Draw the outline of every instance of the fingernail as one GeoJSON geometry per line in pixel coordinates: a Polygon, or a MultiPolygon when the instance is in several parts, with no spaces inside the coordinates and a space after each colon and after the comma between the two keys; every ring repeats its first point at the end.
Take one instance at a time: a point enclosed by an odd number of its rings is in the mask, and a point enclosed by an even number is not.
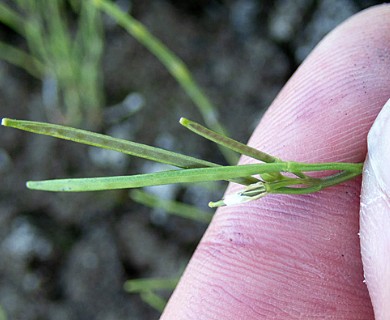
{"type": "Polygon", "coordinates": [[[389,303],[390,293],[390,266],[389,259],[390,237],[388,236],[390,228],[390,199],[389,201],[390,190],[390,99],[382,109],[375,121],[368,135],[368,153],[363,174],[360,213],[360,239],[362,259],[365,279],[375,314],[375,319],[390,319],[390,307],[389,303]]]}
{"type": "Polygon", "coordinates": [[[368,134],[368,158],[372,168],[372,174],[374,174],[379,185],[385,193],[390,194],[390,99],[389,99],[378,115],[368,134]]]}

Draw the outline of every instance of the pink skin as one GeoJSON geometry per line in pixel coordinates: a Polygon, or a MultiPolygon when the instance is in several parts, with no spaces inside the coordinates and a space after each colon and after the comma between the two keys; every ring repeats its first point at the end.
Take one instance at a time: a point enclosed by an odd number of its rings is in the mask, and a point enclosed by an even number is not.
{"type": "MultiPolygon", "coordinates": [[[[314,194],[297,196],[273,195],[256,201],[219,209],[189,264],[161,319],[315,319],[374,319],[373,304],[377,319],[390,319],[388,307],[383,301],[389,294],[390,275],[388,264],[385,272],[374,264],[388,262],[389,246],[384,246],[380,256],[373,254],[382,240],[380,234],[372,241],[375,226],[388,235],[390,231],[381,227],[380,217],[373,222],[362,219],[363,251],[369,294],[364,280],[358,233],[361,179],[355,180],[314,194]]],[[[357,14],[329,34],[316,48],[286,85],[267,112],[248,143],[252,146],[286,160],[313,162],[343,161],[350,162],[363,162],[367,151],[366,142],[368,132],[380,110],[390,96],[390,6],[382,5],[357,14]]],[[[374,180],[366,183],[365,200],[369,199],[374,180]]],[[[240,186],[230,185],[227,194],[239,190],[240,186]]],[[[387,192],[387,198],[382,198],[389,212],[389,197],[387,192]]],[[[254,160],[243,157],[241,163],[250,163],[254,160]]],[[[371,214],[368,208],[364,216],[371,214]]]]}

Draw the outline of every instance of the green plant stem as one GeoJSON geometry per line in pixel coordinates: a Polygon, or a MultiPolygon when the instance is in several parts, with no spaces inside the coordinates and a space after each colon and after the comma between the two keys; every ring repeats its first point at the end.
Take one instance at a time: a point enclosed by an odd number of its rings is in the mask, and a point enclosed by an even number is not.
{"type": "MultiPolygon", "coordinates": [[[[310,186],[303,188],[299,188],[283,187],[272,189],[274,190],[269,193],[286,194],[296,194],[311,193],[319,191],[331,186],[334,186],[346,181],[350,180],[360,175],[362,171],[343,171],[324,178],[318,179],[318,183],[314,183],[310,186]]],[[[361,164],[361,168],[363,168],[363,164],[361,164]]]]}

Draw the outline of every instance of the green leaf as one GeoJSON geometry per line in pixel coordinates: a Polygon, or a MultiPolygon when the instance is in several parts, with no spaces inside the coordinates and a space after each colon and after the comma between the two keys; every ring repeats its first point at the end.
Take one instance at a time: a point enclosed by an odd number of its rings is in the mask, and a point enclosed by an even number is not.
{"type": "Polygon", "coordinates": [[[138,143],[116,138],[101,134],[79,129],[47,123],[31,121],[17,120],[5,118],[2,121],[2,125],[39,134],[51,136],[57,138],[63,139],[102,148],[112,150],[153,161],[167,164],[182,168],[194,168],[214,166],[219,166],[210,162],[183,155],[162,149],[138,143]]]}
{"type": "Polygon", "coordinates": [[[185,118],[181,118],[179,123],[188,129],[197,134],[224,147],[243,155],[246,155],[250,157],[267,163],[271,163],[281,161],[281,160],[268,154],[244,144],[209,129],[195,122],[185,118]]]}
{"type": "MultiPolygon", "coordinates": [[[[219,167],[220,165],[214,163],[162,149],[138,143],[116,138],[110,136],[70,127],[41,122],[18,120],[3,118],[1,124],[4,126],[11,127],[26,131],[71,141],[111,150],[157,162],[163,163],[186,169],[191,168],[214,167],[219,167]]],[[[246,185],[256,182],[257,180],[253,178],[238,178],[230,181],[246,185]]]]}
{"type": "MultiPolygon", "coordinates": [[[[180,183],[192,183],[210,181],[235,179],[236,178],[249,177],[253,175],[265,173],[280,172],[313,171],[336,170],[348,170],[352,174],[357,175],[361,174],[362,164],[344,163],[329,163],[311,164],[291,162],[283,162],[279,163],[273,163],[253,164],[234,166],[212,167],[181,170],[173,170],[153,173],[125,176],[67,179],[61,179],[38,181],[31,181],[27,182],[27,187],[35,190],[73,192],[110,190],[117,189],[135,188],[158,185],[180,183]]],[[[303,179],[302,184],[306,183],[303,179]]]]}

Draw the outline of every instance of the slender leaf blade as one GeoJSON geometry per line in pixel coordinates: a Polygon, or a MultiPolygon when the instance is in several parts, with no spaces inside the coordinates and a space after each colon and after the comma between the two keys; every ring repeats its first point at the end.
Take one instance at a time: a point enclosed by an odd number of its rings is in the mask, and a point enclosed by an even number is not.
{"type": "Polygon", "coordinates": [[[112,150],[153,161],[167,164],[182,168],[194,168],[218,166],[217,164],[162,149],[105,135],[88,131],[65,126],[33,121],[17,120],[5,118],[1,121],[3,126],[11,127],[22,130],[53,137],[102,148],[112,150]]]}
{"type": "Polygon", "coordinates": [[[61,179],[27,182],[27,187],[35,190],[71,192],[94,191],[135,188],[167,184],[182,183],[191,183],[233,179],[237,178],[250,177],[257,174],[277,172],[286,172],[305,171],[344,170],[349,170],[356,175],[361,174],[362,164],[344,163],[330,163],[310,164],[291,162],[284,162],[280,163],[273,163],[251,164],[245,165],[202,168],[198,168],[182,170],[173,170],[154,173],[132,175],[128,176],[103,177],[91,178],[65,179],[61,179]]]}
{"type": "Polygon", "coordinates": [[[246,155],[250,157],[267,163],[271,163],[276,162],[281,160],[261,151],[239,142],[226,136],[222,135],[203,126],[195,122],[185,118],[181,118],[179,123],[191,131],[201,136],[222,146],[243,155],[246,155]]]}

